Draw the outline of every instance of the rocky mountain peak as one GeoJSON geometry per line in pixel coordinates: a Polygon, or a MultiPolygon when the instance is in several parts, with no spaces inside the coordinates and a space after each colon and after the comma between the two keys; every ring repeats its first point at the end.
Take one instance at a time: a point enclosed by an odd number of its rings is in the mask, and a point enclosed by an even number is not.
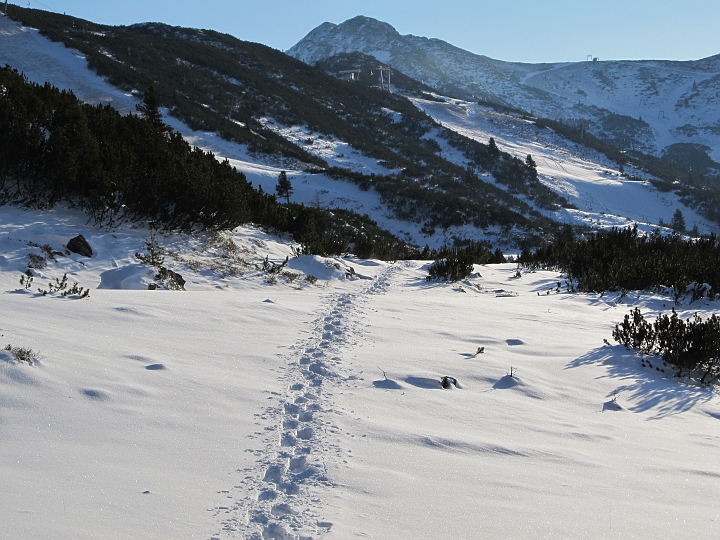
{"type": "Polygon", "coordinates": [[[622,149],[641,151],[659,156],[679,144],[704,145],[715,162],[720,160],[720,110],[716,106],[720,83],[720,63],[717,56],[688,62],[648,61],[571,62],[552,64],[530,64],[495,60],[461,49],[441,40],[399,34],[391,25],[368,17],[358,16],[338,25],[326,23],[315,29],[288,51],[290,55],[311,64],[345,53],[359,52],[370,56],[435,89],[438,93],[463,99],[496,104],[526,111],[530,114],[584,127],[594,135],[622,149]]]}

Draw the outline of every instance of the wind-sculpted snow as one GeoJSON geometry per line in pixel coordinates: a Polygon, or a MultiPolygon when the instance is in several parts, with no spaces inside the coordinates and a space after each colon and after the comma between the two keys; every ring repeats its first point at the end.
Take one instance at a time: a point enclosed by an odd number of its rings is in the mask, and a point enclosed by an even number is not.
{"type": "MultiPolygon", "coordinates": [[[[516,264],[476,266],[470,278],[456,283],[427,282],[428,261],[383,261],[302,256],[288,261],[289,272],[318,274],[316,284],[258,270],[265,257],[279,264],[292,252],[292,244],[248,226],[218,235],[156,235],[160,246],[174,253],[171,266],[186,278],[186,291],[99,288],[108,272],[138,264],[133,253],[143,251],[148,229],[126,226],[107,231],[92,228],[77,209],[32,211],[3,206],[0,210],[0,466],[5,502],[0,507],[1,531],[9,538],[203,538],[228,539],[415,538],[670,537],[715,538],[717,531],[716,495],[720,487],[717,389],[698,386],[696,379],[678,378],[659,360],[604,343],[628,309],[637,306],[647,315],[668,310],[674,299],[654,293],[639,292],[578,295],[558,286],[564,276],[548,271],[517,273],[516,264]],[[57,254],[41,271],[33,268],[36,284],[26,291],[17,279],[46,243],[57,253],[79,233],[93,246],[93,258],[57,254]],[[42,296],[34,288],[65,273],[92,291],[86,299],[42,296]],[[40,361],[30,363],[15,359],[5,346],[30,348],[40,361]],[[240,272],[228,272],[233,252],[251,263],[240,272]]],[[[674,306],[682,317],[718,311],[717,300],[674,306]]]]}

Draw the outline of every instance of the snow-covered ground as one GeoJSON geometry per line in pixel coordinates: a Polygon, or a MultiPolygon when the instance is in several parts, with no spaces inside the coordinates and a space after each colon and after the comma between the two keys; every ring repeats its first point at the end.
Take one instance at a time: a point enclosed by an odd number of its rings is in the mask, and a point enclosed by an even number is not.
{"type": "Polygon", "coordinates": [[[377,160],[364,155],[347,143],[332,136],[315,132],[304,126],[286,126],[270,118],[265,118],[260,121],[267,128],[277,133],[309,153],[325,160],[330,167],[342,168],[368,175],[373,174],[387,175],[398,174],[400,169],[390,169],[381,165],[377,160]]]}
{"type": "MultiPolygon", "coordinates": [[[[647,367],[622,347],[602,343],[633,305],[650,316],[671,302],[658,295],[579,295],[555,290],[562,276],[551,272],[527,273],[517,279],[514,264],[479,267],[470,279],[453,285],[425,282],[427,262],[292,258],[290,244],[248,227],[217,235],[157,236],[168,266],[186,278],[186,291],[141,290],[152,277],[133,255],[145,251],[145,228],[93,229],[76,210],[27,211],[5,206],[0,211],[0,343],[40,352],[40,364],[19,363],[0,350],[0,477],[5,497],[0,509],[0,535],[4,538],[533,538],[717,538],[720,488],[719,435],[720,403],[717,392],[647,367]],[[76,299],[35,292],[64,274],[90,291],[90,298],[76,299]],[[39,245],[59,252],[78,233],[93,246],[93,257],[57,254],[53,262],[39,245]],[[18,282],[33,253],[47,259],[28,292],[18,282]],[[288,254],[287,274],[273,276],[259,269],[264,259],[280,264],[288,254]],[[440,388],[440,376],[456,377],[460,387],[440,388]]],[[[717,311],[718,302],[680,306],[681,315],[717,311]]]]}

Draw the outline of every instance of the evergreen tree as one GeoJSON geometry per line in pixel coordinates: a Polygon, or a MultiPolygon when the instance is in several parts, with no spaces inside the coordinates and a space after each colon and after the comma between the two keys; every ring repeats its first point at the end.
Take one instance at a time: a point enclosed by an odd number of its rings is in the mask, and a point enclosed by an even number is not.
{"type": "Polygon", "coordinates": [[[490,137],[488,147],[489,152],[491,156],[496,157],[500,155],[500,152],[493,137],[490,137]]]}
{"type": "Polygon", "coordinates": [[[677,209],[674,214],[671,222],[670,227],[675,231],[680,232],[684,232],[686,226],[685,222],[684,217],[680,209],[677,209]]]}
{"type": "Polygon", "coordinates": [[[151,84],[146,90],[144,96],[142,104],[136,104],[136,108],[143,118],[149,121],[153,127],[162,132],[166,132],[170,129],[163,123],[161,113],[159,112],[160,102],[155,89],[151,84]]]}
{"type": "Polygon", "coordinates": [[[293,192],[293,188],[291,183],[287,176],[286,171],[282,171],[279,175],[278,180],[276,187],[276,192],[278,197],[282,197],[286,198],[288,205],[290,201],[290,196],[293,192]]]}
{"type": "Polygon", "coordinates": [[[525,163],[525,177],[527,180],[536,181],[538,180],[538,176],[535,162],[530,154],[528,154],[525,163]]]}

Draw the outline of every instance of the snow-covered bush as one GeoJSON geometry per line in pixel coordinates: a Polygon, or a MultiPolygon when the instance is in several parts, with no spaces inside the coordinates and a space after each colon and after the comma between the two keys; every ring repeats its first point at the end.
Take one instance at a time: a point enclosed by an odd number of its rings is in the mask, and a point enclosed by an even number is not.
{"type": "Polygon", "coordinates": [[[149,285],[149,290],[155,290],[159,288],[163,288],[171,290],[184,290],[185,281],[181,275],[171,270],[164,266],[165,260],[164,255],[165,251],[159,244],[156,238],[154,228],[150,227],[150,237],[145,241],[146,249],[146,253],[135,253],[135,257],[142,263],[156,268],[157,272],[154,277],[155,283],[149,285]]]}

